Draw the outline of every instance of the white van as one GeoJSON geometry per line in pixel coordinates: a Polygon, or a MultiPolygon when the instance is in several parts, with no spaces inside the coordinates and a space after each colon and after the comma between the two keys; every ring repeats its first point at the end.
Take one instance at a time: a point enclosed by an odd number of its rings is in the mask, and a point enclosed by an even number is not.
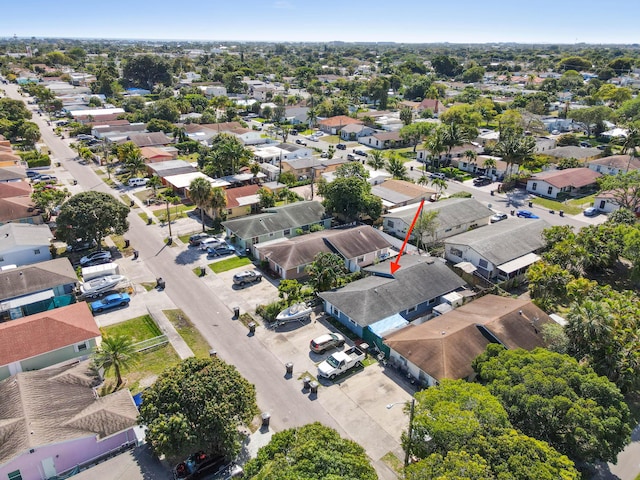
{"type": "Polygon", "coordinates": [[[128,186],[131,187],[144,186],[147,184],[148,180],[149,179],[145,178],[133,177],[135,178],[130,178],[128,181],[128,186]]]}

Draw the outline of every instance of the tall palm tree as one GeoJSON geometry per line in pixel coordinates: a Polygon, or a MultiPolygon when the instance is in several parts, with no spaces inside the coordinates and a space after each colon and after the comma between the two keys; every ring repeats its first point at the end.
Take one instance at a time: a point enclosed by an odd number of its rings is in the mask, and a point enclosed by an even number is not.
{"type": "Polygon", "coordinates": [[[403,180],[407,178],[407,169],[402,161],[395,152],[389,152],[388,159],[386,167],[387,171],[394,177],[392,178],[403,180]]]}
{"type": "MultiPolygon", "coordinates": [[[[424,146],[429,152],[433,160],[435,157],[437,160],[437,167],[440,168],[440,157],[443,152],[447,150],[447,148],[444,143],[443,132],[443,128],[436,128],[431,134],[427,136],[424,146]]],[[[425,165],[426,167],[426,160],[425,165]]]]}
{"type": "Polygon", "coordinates": [[[221,211],[227,204],[227,200],[225,190],[219,187],[217,187],[212,189],[209,204],[210,207],[213,211],[214,220],[220,216],[221,211]]]}
{"type": "Polygon", "coordinates": [[[122,372],[127,370],[136,363],[138,355],[130,338],[123,335],[119,335],[112,337],[103,337],[101,345],[96,351],[93,356],[93,360],[94,364],[98,369],[103,368],[106,374],[113,369],[116,379],[115,392],[122,384],[122,372]]]}
{"type": "Polygon", "coordinates": [[[475,164],[477,160],[478,155],[476,151],[469,149],[463,153],[463,156],[467,159],[470,164],[472,163],[475,164]]]}
{"type": "Polygon", "coordinates": [[[432,179],[431,180],[431,184],[435,189],[436,187],[436,198],[439,198],[444,190],[446,189],[448,185],[446,181],[444,179],[438,178],[434,178],[432,179]]]}
{"type": "Polygon", "coordinates": [[[491,169],[495,168],[497,164],[495,160],[491,158],[488,158],[483,161],[483,165],[482,165],[485,171],[485,175],[487,175],[487,172],[491,169]]]}
{"type": "Polygon", "coordinates": [[[500,141],[496,144],[495,153],[503,159],[507,164],[507,171],[510,175],[513,164],[521,165],[525,161],[531,159],[535,151],[535,139],[530,136],[525,136],[525,137],[514,134],[509,134],[505,136],[501,136],[500,141]]]}
{"type": "Polygon", "coordinates": [[[131,173],[135,177],[139,173],[144,171],[146,167],[145,158],[138,152],[131,152],[125,159],[125,164],[131,173]]]}
{"type": "Polygon", "coordinates": [[[379,170],[385,167],[385,161],[383,156],[383,152],[379,150],[371,150],[369,153],[367,162],[369,166],[370,166],[375,170],[379,170]]]}
{"type": "Polygon", "coordinates": [[[154,175],[148,180],[147,185],[147,187],[151,187],[153,192],[153,196],[155,197],[157,193],[157,189],[162,186],[162,182],[159,176],[158,175],[154,175]]]}
{"type": "Polygon", "coordinates": [[[442,144],[446,147],[449,160],[453,148],[457,146],[461,146],[472,140],[472,133],[470,129],[464,125],[454,123],[453,123],[442,126],[442,144]]]}
{"type": "Polygon", "coordinates": [[[212,188],[210,182],[203,177],[198,177],[191,182],[189,186],[188,193],[189,198],[193,201],[200,210],[202,229],[204,233],[206,228],[204,219],[205,207],[208,205],[212,195],[212,188]]]}

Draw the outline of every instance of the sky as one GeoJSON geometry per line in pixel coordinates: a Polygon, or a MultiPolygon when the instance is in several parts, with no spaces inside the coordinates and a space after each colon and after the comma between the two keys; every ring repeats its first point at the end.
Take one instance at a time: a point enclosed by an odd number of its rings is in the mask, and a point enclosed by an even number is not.
{"type": "Polygon", "coordinates": [[[0,10],[0,37],[40,37],[179,40],[295,42],[386,42],[409,43],[490,43],[507,42],[530,43],[566,43],[625,44],[640,43],[640,33],[635,24],[640,15],[640,2],[636,0],[611,0],[607,2],[591,0],[538,0],[534,1],[494,0],[326,0],[314,2],[307,0],[189,0],[185,1],[151,0],[126,1],[122,0],[89,1],[68,0],[6,0],[0,10]]]}

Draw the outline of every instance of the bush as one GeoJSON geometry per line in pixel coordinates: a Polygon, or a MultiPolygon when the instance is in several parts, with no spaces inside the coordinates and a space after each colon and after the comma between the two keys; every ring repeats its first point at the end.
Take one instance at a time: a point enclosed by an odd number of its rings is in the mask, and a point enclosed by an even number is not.
{"type": "Polygon", "coordinates": [[[271,322],[275,321],[277,315],[288,306],[285,300],[279,300],[266,305],[259,305],[256,309],[256,313],[262,317],[266,322],[271,322]]]}
{"type": "Polygon", "coordinates": [[[31,168],[51,165],[51,161],[49,156],[45,154],[41,154],[36,151],[32,150],[25,153],[19,153],[22,159],[27,162],[28,167],[31,168]]]}

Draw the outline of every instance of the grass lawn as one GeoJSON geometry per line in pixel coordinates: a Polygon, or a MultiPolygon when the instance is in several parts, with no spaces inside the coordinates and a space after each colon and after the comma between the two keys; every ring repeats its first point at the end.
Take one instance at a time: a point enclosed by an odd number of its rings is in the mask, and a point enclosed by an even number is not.
{"type": "MultiPolygon", "coordinates": [[[[192,235],[202,233],[202,229],[198,229],[200,230],[195,231],[182,235],[178,237],[183,243],[187,244],[189,243],[189,239],[192,235]]],[[[222,233],[222,229],[221,227],[217,229],[207,228],[206,227],[205,233],[212,235],[216,235],[222,233]]]]}
{"type": "MultiPolygon", "coordinates": [[[[170,214],[172,219],[182,217],[187,212],[191,211],[195,209],[195,205],[188,205],[181,204],[170,206],[170,214]]],[[[159,209],[153,212],[156,217],[166,217],[166,208],[164,209],[159,209]]]]}
{"type": "Polygon", "coordinates": [[[247,257],[232,257],[227,259],[209,264],[209,268],[215,273],[219,273],[234,269],[243,266],[251,264],[251,260],[247,257]]]}
{"type": "MultiPolygon", "coordinates": [[[[144,212],[138,214],[141,219],[146,223],[148,223],[150,217],[144,212]]],[[[152,224],[156,223],[155,222],[152,217],[151,220],[152,224]]]]}
{"type": "Polygon", "coordinates": [[[209,352],[211,348],[209,344],[203,337],[187,316],[180,309],[173,309],[171,310],[164,310],[163,312],[167,317],[194,353],[195,357],[209,357],[209,352]]]}
{"type": "Polygon", "coordinates": [[[123,256],[129,256],[133,254],[133,250],[134,250],[133,246],[129,245],[129,247],[125,247],[125,240],[123,236],[119,235],[111,235],[111,239],[114,243],[120,252],[122,252],[123,256]]]}
{"type": "Polygon", "coordinates": [[[567,204],[575,206],[580,208],[584,208],[592,206],[595,200],[596,194],[594,194],[589,196],[575,199],[567,201],[567,204]]]}
{"type": "Polygon", "coordinates": [[[335,135],[328,135],[330,136],[325,136],[321,137],[322,141],[332,144],[336,144],[340,143],[340,139],[339,136],[335,135]]]}
{"type": "Polygon", "coordinates": [[[533,198],[532,202],[537,205],[539,205],[550,210],[554,210],[556,211],[563,210],[565,213],[573,215],[580,213],[582,209],[576,206],[566,203],[567,204],[549,199],[538,198],[533,198]]]}
{"type": "Polygon", "coordinates": [[[391,452],[389,452],[383,456],[381,460],[394,471],[395,471],[399,478],[401,477],[403,470],[403,461],[399,459],[396,455],[391,452]]]}
{"type": "Polygon", "coordinates": [[[143,316],[131,319],[121,323],[101,328],[102,336],[110,336],[123,335],[131,339],[135,343],[162,335],[162,331],[158,327],[153,320],[150,315],[143,315],[143,316]]]}

